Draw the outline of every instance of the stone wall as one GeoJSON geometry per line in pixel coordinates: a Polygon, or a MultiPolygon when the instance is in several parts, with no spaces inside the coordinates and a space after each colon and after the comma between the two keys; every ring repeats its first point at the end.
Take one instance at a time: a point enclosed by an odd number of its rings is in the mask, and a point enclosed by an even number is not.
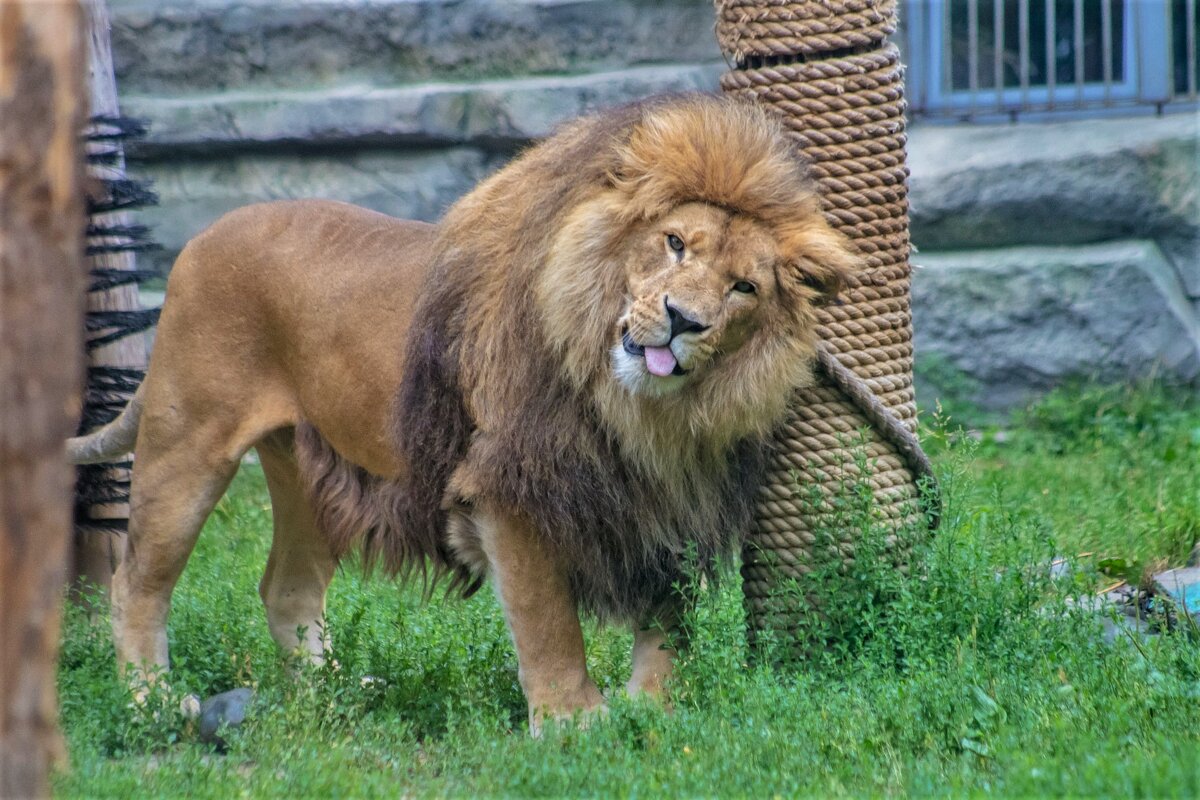
{"type": "Polygon", "coordinates": [[[1165,116],[992,126],[914,126],[910,138],[912,236],[920,252],[914,253],[914,315],[918,397],[926,408],[939,396],[998,412],[1013,407],[1072,377],[1115,383],[1153,377],[1200,387],[1200,162],[1197,118],[1190,113],[1165,116]]]}
{"type": "Polygon", "coordinates": [[[157,265],[166,269],[184,243],[222,213],[253,201],[295,197],[332,197],[404,217],[435,221],[449,204],[532,139],[546,134],[555,125],[590,109],[627,102],[653,93],[716,89],[723,64],[714,38],[712,7],[694,0],[355,0],[346,3],[326,0],[112,0],[114,60],[125,113],[150,120],[152,132],[135,153],[138,170],[155,181],[162,204],[144,215],[165,248],[157,265]]]}
{"type": "MultiPolygon", "coordinates": [[[[698,0],[293,0],[112,0],[114,53],[124,112],[151,121],[151,134],[134,154],[133,170],[154,180],[162,203],[142,215],[166,249],[155,258],[164,270],[188,239],[224,212],[249,202],[288,197],[331,197],[401,216],[435,221],[455,199],[531,140],[584,111],[669,91],[714,90],[724,65],[715,41],[711,6],[698,0]]],[[[913,125],[910,140],[914,240],[920,248],[914,291],[919,390],[925,403],[943,393],[999,411],[1073,375],[1123,380],[1152,372],[1195,383],[1200,372],[1200,260],[1198,256],[1196,119],[1176,117],[991,127],[913,125]]]]}

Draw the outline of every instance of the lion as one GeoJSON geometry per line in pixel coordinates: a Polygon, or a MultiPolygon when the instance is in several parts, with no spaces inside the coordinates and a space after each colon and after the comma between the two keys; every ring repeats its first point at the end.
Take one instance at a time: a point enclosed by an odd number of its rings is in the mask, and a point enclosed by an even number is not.
{"type": "Polygon", "coordinates": [[[287,201],[248,206],[223,217],[185,246],[172,271],[145,382],[120,416],[106,427],[68,443],[72,461],[87,464],[134,452],[129,528],[112,586],[112,623],[119,664],[145,675],[168,668],[166,625],[171,594],[202,527],[249,449],[257,449],[271,498],[274,532],[260,592],[272,636],[282,649],[319,663],[325,658],[324,597],[339,560],[355,547],[394,574],[418,573],[465,596],[491,578],[513,640],[531,725],[600,708],[605,701],[586,669],[580,614],[634,628],[630,693],[661,697],[676,654],[669,631],[681,611],[680,585],[693,569],[705,573],[733,553],[749,524],[768,439],[794,389],[811,383],[819,306],[835,297],[859,259],[821,214],[818,189],[777,121],[750,103],[701,95],[657,99],[580,118],[531,148],[457,202],[438,225],[407,221],[331,201],[287,201]]]}

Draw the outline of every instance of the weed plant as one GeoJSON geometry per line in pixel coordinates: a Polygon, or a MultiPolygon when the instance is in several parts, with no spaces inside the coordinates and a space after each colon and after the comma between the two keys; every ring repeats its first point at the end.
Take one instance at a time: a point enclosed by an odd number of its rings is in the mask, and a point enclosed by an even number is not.
{"type": "Polygon", "coordinates": [[[1200,413],[1142,392],[1108,406],[1084,392],[1055,396],[1018,421],[1006,443],[929,433],[940,471],[944,507],[941,529],[933,538],[912,537],[907,572],[894,569],[895,541],[852,490],[837,525],[852,524],[858,535],[852,567],[833,559],[782,591],[820,603],[788,637],[769,635],[750,648],[735,564],[715,584],[680,588],[699,598],[684,623],[688,644],[673,682],[670,711],[622,697],[632,636],[616,629],[587,629],[589,669],[610,697],[610,713],[587,726],[551,726],[541,741],[529,739],[513,653],[497,603],[486,590],[468,601],[420,601],[419,590],[365,577],[350,563],[335,578],[328,606],[335,667],[287,669],[268,636],[255,589],[269,542],[268,500],[260,471],[246,467],[205,530],[174,598],[170,687],[152,689],[146,708],[134,709],[115,673],[108,623],[72,609],[66,620],[59,686],[71,765],[55,779],[61,797],[664,796],[1058,795],[1200,797],[1200,648],[1182,632],[1105,644],[1096,618],[1067,600],[1106,581],[1093,557],[1080,559],[1066,579],[1054,579],[1048,565],[1058,553],[1103,545],[1140,557],[1179,561],[1194,532],[1200,413]],[[206,696],[245,684],[257,690],[252,717],[227,737],[226,753],[202,743],[177,708],[185,693],[206,696]],[[1124,500],[1111,498],[1115,480],[1124,500]]]}

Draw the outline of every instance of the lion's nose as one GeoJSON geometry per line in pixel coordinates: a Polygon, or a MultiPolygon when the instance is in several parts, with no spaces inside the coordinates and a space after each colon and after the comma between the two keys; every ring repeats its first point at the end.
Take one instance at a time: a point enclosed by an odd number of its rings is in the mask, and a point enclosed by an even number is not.
{"type": "Polygon", "coordinates": [[[701,332],[708,329],[708,325],[701,324],[670,303],[669,299],[664,298],[665,307],[669,318],[671,331],[671,338],[683,333],[701,332]]]}

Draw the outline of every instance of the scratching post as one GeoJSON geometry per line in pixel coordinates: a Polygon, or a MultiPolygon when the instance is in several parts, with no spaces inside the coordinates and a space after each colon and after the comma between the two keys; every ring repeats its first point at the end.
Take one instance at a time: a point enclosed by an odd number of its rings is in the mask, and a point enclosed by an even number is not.
{"type": "MultiPolygon", "coordinates": [[[[829,222],[849,237],[864,257],[864,266],[835,305],[821,310],[822,353],[815,386],[797,393],[776,441],[767,480],[758,502],[755,525],[743,554],[744,589],[752,639],[766,628],[792,634],[802,598],[780,599],[781,579],[800,578],[812,569],[815,554],[853,560],[857,530],[837,530],[836,497],[848,481],[865,480],[874,495],[876,514],[896,531],[921,523],[917,480],[930,469],[913,435],[916,425],[912,372],[913,363],[902,69],[896,47],[886,41],[896,22],[896,0],[716,0],[718,41],[733,67],[720,79],[723,91],[755,100],[777,113],[813,168],[829,222]],[[818,530],[834,532],[833,554],[818,554],[818,530]],[[867,470],[860,475],[858,454],[866,456],[867,470]],[[808,495],[814,485],[821,490],[815,503],[808,495]]],[[[903,546],[895,554],[903,564],[903,546]]]]}
{"type": "MultiPolygon", "coordinates": [[[[145,132],[141,123],[120,117],[110,44],[109,16],[105,0],[83,0],[88,33],[88,85],[92,118],[86,132],[88,173],[93,180],[88,193],[87,261],[90,277],[86,301],[87,357],[87,380],[80,434],[111,421],[128,402],[143,377],[148,357],[144,333],[157,319],[158,309],[141,309],[136,284],[155,273],[137,269],[136,253],[155,247],[144,226],[135,224],[129,210],[156,200],[144,185],[125,176],[124,142],[145,132]]],[[[72,564],[75,583],[108,588],[116,563],[115,535],[124,531],[128,516],[129,461],[82,466],[77,469],[75,512],[76,528],[72,564]]]]}

